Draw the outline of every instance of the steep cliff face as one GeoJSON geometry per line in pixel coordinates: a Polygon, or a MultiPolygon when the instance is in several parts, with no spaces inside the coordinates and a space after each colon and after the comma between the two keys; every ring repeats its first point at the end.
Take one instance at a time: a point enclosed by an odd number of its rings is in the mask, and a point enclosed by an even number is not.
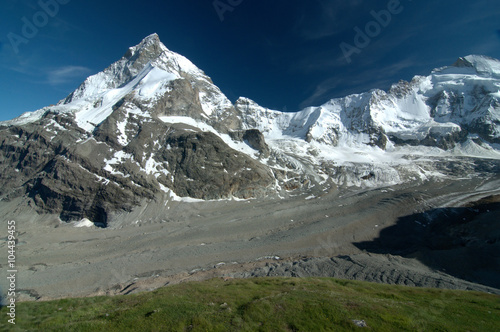
{"type": "MultiPolygon", "coordinates": [[[[184,197],[209,200],[217,199],[263,197],[270,195],[284,197],[292,192],[322,191],[335,186],[379,186],[411,181],[424,181],[436,176],[449,176],[448,165],[457,158],[473,158],[500,159],[498,144],[500,140],[500,66],[497,60],[476,56],[460,58],[455,65],[435,70],[431,75],[396,84],[387,92],[377,90],[333,100],[319,107],[310,107],[295,113],[284,113],[267,109],[246,98],[241,98],[233,105],[208,76],[187,59],[167,49],[155,33],[128,50],[122,58],[103,71],[86,79],[79,88],[57,104],[0,124],[0,195],[3,200],[24,196],[38,212],[57,213],[63,221],[87,219],[105,226],[111,212],[131,211],[143,200],[180,199],[184,197]]],[[[469,163],[457,175],[478,171],[473,163],[469,163]]]]}

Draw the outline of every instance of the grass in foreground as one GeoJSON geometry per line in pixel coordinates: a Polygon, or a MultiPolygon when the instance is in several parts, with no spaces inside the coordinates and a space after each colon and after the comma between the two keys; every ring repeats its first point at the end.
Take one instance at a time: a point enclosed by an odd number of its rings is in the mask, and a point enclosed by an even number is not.
{"type": "Polygon", "coordinates": [[[36,302],[18,303],[16,325],[7,324],[6,308],[2,308],[0,325],[4,330],[75,331],[349,331],[362,329],[354,324],[352,320],[364,320],[368,326],[366,329],[377,331],[500,331],[500,297],[483,293],[403,287],[327,278],[257,278],[225,281],[217,279],[202,282],[191,282],[136,295],[68,299],[46,302],[36,302]]]}

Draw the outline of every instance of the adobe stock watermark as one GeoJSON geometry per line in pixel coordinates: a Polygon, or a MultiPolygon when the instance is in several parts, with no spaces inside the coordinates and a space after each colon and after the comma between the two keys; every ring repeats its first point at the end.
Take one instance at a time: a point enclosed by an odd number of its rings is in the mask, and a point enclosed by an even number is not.
{"type": "Polygon", "coordinates": [[[233,12],[236,7],[240,5],[245,0],[214,0],[212,4],[213,4],[215,10],[218,15],[221,22],[223,22],[225,19],[224,15],[228,12],[233,12]]]}
{"type": "Polygon", "coordinates": [[[33,14],[31,18],[24,16],[21,19],[22,24],[20,34],[9,32],[7,37],[15,53],[19,54],[19,46],[22,44],[26,44],[38,35],[40,29],[46,26],[50,21],[50,19],[55,17],[59,12],[60,6],[68,4],[71,0],[39,0],[38,3],[40,10],[33,14]]]}
{"type": "MultiPolygon", "coordinates": [[[[352,62],[351,57],[355,54],[360,54],[362,50],[369,46],[372,40],[380,35],[384,29],[388,27],[392,20],[393,16],[403,13],[404,7],[399,0],[388,0],[387,9],[383,9],[379,11],[371,10],[370,15],[375,19],[366,23],[363,30],[357,26],[353,28],[356,33],[353,40],[353,44],[343,42],[339,45],[348,64],[352,62]]],[[[410,2],[413,0],[405,0],[410,2]]]]}
{"type": "Polygon", "coordinates": [[[7,224],[7,267],[7,278],[8,282],[7,297],[7,301],[6,305],[7,309],[8,323],[15,325],[16,315],[16,277],[17,273],[16,264],[16,222],[13,220],[9,220],[7,224]]]}

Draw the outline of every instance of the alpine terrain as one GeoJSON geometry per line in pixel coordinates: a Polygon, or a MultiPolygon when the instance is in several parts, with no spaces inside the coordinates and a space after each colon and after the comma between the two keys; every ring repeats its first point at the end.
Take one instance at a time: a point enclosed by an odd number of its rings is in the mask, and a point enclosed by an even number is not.
{"type": "Polygon", "coordinates": [[[480,55],[463,56],[450,66],[436,69],[429,74],[394,84],[388,91],[374,90],[337,99],[293,113],[270,110],[243,96],[233,104],[205,73],[186,58],[167,49],[155,33],[127,50],[123,57],[103,71],[87,78],[77,89],[58,103],[0,124],[0,206],[3,222],[17,221],[18,243],[19,288],[26,299],[110,293],[125,293],[158,287],[173,282],[217,276],[285,275],[290,276],[322,275],[411,285],[471,289],[500,293],[500,206],[500,61],[480,55]]]}

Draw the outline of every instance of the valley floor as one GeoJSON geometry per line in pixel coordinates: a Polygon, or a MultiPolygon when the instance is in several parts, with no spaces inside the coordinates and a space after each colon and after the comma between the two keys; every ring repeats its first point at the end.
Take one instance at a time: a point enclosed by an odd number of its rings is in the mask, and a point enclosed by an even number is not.
{"type": "MultiPolygon", "coordinates": [[[[146,202],[132,213],[113,216],[108,228],[84,227],[61,223],[56,216],[38,216],[32,211],[22,209],[20,201],[0,202],[5,221],[16,220],[18,236],[16,264],[18,271],[17,289],[22,301],[111,294],[125,294],[154,289],[170,284],[218,277],[287,276],[324,276],[418,286],[476,290],[500,294],[498,245],[496,241],[500,211],[495,196],[500,194],[500,177],[487,179],[471,178],[458,181],[429,182],[417,185],[403,185],[367,190],[343,190],[319,191],[285,199],[269,199],[238,201],[180,202],[161,197],[155,202],[146,202]],[[459,234],[468,233],[470,239],[464,244],[450,239],[457,234],[444,234],[448,244],[445,248],[433,246],[438,239],[429,238],[428,223],[436,214],[438,219],[451,214],[453,220],[460,218],[464,221],[453,225],[459,234]],[[491,199],[466,209],[461,207],[486,197],[491,199]],[[455,265],[447,264],[454,257],[455,265]]],[[[7,252],[6,241],[1,239],[0,251],[7,252]]]]}

